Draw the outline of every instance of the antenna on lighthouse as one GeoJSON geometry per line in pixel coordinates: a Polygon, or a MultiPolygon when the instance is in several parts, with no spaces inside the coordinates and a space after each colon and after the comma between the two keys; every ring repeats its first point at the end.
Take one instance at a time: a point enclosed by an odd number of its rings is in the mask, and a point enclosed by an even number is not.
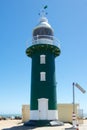
{"type": "Polygon", "coordinates": [[[40,13],[37,14],[40,15],[42,17],[46,16],[48,14],[45,10],[49,7],[46,5],[45,5],[40,12],[40,13]]]}

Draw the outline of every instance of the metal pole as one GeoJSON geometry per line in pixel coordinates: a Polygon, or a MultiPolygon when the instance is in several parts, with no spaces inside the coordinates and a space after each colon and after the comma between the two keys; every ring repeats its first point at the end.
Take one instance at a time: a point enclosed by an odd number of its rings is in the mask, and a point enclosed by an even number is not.
{"type": "Polygon", "coordinates": [[[76,120],[75,107],[75,83],[73,82],[72,86],[73,84],[73,109],[72,118],[72,122],[74,129],[76,126],[76,120]]]}
{"type": "Polygon", "coordinates": [[[73,83],[73,113],[75,113],[75,93],[74,82],[73,83]]]}
{"type": "MultiPolygon", "coordinates": [[[[77,83],[72,82],[74,83],[72,84],[73,88],[73,108],[72,121],[73,127],[75,128],[78,127],[77,119],[76,119],[75,106],[75,87],[76,87],[83,93],[87,92],[77,83]]],[[[79,128],[77,128],[77,129],[78,129],[79,128]]]]}

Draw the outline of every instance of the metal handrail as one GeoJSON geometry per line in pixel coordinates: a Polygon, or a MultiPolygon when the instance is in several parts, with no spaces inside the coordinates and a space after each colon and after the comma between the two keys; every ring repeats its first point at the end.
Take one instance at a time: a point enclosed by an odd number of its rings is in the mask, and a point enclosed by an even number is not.
{"type": "Polygon", "coordinates": [[[38,36],[34,36],[32,40],[32,44],[42,44],[40,43],[45,44],[49,44],[58,46],[60,49],[60,43],[54,36],[46,35],[36,35],[38,36]]]}
{"type": "MultiPolygon", "coordinates": [[[[38,36],[33,36],[32,43],[32,45],[39,44],[47,44],[54,45],[60,48],[60,44],[59,40],[56,39],[56,37],[48,35],[36,35],[38,36]]],[[[29,46],[30,42],[28,40],[26,43],[27,48],[29,46]]]]}

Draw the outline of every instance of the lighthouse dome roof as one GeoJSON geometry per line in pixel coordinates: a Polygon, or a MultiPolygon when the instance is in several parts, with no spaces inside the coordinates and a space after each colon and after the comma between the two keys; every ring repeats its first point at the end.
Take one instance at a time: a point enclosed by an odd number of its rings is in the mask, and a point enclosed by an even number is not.
{"type": "Polygon", "coordinates": [[[42,35],[46,35],[53,36],[53,30],[51,26],[48,22],[48,19],[44,16],[43,15],[40,19],[40,21],[38,25],[34,28],[33,32],[33,36],[42,35]]]}

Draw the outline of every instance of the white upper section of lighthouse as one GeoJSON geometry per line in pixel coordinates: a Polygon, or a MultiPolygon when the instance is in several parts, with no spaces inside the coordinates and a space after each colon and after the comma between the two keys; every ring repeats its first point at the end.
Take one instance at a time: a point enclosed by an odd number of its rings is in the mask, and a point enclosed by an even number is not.
{"type": "Polygon", "coordinates": [[[45,10],[42,10],[40,14],[40,19],[38,25],[34,28],[36,29],[37,28],[44,27],[49,28],[53,30],[51,26],[48,22],[48,20],[46,16],[47,12],[46,14],[45,10]]]}
{"type": "Polygon", "coordinates": [[[53,30],[51,26],[48,22],[48,20],[45,15],[43,15],[40,17],[40,21],[39,22],[33,30],[33,37],[37,36],[37,35],[41,36],[39,35],[44,35],[53,36],[53,30]]]}
{"type": "Polygon", "coordinates": [[[58,40],[54,37],[54,33],[53,29],[49,23],[48,22],[48,18],[47,20],[46,13],[44,12],[42,12],[40,18],[39,23],[37,24],[33,30],[33,34],[31,35],[33,35],[32,44],[52,44],[50,45],[55,44],[57,43],[58,45],[58,40]]]}
{"type": "Polygon", "coordinates": [[[36,28],[41,27],[47,27],[52,29],[51,25],[48,23],[48,19],[44,16],[43,15],[40,19],[40,21],[38,25],[37,24],[36,28]]]}

